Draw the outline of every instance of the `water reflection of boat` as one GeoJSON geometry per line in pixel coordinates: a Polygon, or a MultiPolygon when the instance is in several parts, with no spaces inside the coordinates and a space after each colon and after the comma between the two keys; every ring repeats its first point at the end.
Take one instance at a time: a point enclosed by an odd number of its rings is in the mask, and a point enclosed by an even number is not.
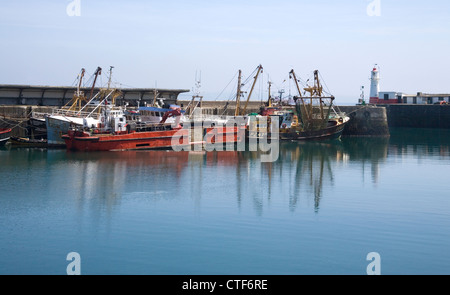
{"type": "Polygon", "coordinates": [[[342,140],[342,145],[345,152],[347,156],[349,161],[362,161],[363,163],[369,160],[374,163],[377,163],[383,161],[387,158],[388,154],[388,147],[390,139],[386,137],[365,137],[361,138],[355,137],[347,137],[342,140]]]}
{"type": "Polygon", "coordinates": [[[158,177],[156,171],[164,171],[164,175],[172,182],[177,184],[184,170],[189,164],[189,152],[155,151],[129,151],[125,152],[100,152],[92,156],[92,153],[63,153],[69,160],[68,178],[76,177],[78,181],[69,184],[72,193],[76,195],[76,201],[83,203],[89,200],[94,196],[99,197],[99,200],[105,203],[105,206],[111,207],[122,198],[124,194],[137,193],[145,194],[148,198],[158,192],[162,192],[166,189],[152,182],[158,177]]]}
{"type": "Polygon", "coordinates": [[[386,159],[389,142],[389,138],[345,138],[340,141],[304,141],[296,142],[280,141],[279,160],[272,163],[264,163],[261,168],[266,171],[269,196],[275,186],[277,193],[289,196],[289,210],[295,210],[300,204],[302,200],[313,200],[315,212],[319,210],[321,201],[326,193],[330,191],[330,187],[334,186],[340,171],[351,164],[362,173],[362,179],[364,183],[366,171],[370,172],[373,184],[378,182],[380,164],[386,159]]]}
{"type": "Polygon", "coordinates": [[[69,153],[65,154],[71,161],[80,162],[94,162],[103,166],[119,164],[125,164],[128,168],[132,168],[132,170],[143,177],[146,177],[146,173],[139,173],[139,169],[153,169],[157,166],[169,173],[171,173],[173,169],[178,173],[188,166],[191,153],[182,151],[181,152],[158,150],[152,150],[150,151],[137,151],[115,152],[108,153],[104,152],[97,153],[94,158],[91,153],[69,153]]]}
{"type": "Polygon", "coordinates": [[[337,141],[328,143],[314,142],[292,143],[285,142],[281,143],[280,151],[280,155],[283,159],[280,169],[285,169],[289,164],[289,171],[294,180],[294,186],[289,199],[289,206],[292,211],[296,208],[301,198],[305,193],[313,198],[315,211],[318,211],[320,207],[320,202],[323,196],[324,186],[327,182],[331,187],[334,183],[333,163],[337,163],[338,159],[342,157],[344,151],[341,143],[337,141]]]}
{"type": "Polygon", "coordinates": [[[242,163],[244,159],[241,152],[235,151],[212,151],[214,152],[209,152],[205,154],[206,161],[206,165],[209,166],[218,166],[216,165],[225,166],[235,166],[235,167],[242,163]]]}

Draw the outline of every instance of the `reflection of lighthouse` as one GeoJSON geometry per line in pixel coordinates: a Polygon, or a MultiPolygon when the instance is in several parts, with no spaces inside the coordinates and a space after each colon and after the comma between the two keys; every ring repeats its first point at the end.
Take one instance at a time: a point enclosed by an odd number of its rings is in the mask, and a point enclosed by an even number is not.
{"type": "Polygon", "coordinates": [[[379,84],[380,78],[379,69],[376,64],[371,73],[371,79],[370,77],[371,82],[370,95],[370,102],[371,104],[375,104],[378,103],[380,88],[379,84]]]}

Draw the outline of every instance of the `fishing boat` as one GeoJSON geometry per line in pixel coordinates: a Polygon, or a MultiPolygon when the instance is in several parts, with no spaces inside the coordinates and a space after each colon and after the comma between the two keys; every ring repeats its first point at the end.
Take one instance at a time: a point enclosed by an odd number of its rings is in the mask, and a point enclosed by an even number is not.
{"type": "MultiPolygon", "coordinates": [[[[203,113],[202,105],[203,103],[203,96],[200,95],[200,83],[201,81],[196,78],[196,88],[191,100],[184,110],[184,114],[181,121],[184,126],[189,126],[193,127],[200,124],[207,126],[230,126],[235,125],[240,126],[248,124],[248,118],[246,111],[248,99],[243,110],[240,106],[240,99],[244,92],[241,90],[242,84],[241,80],[243,71],[239,70],[239,75],[237,85],[237,92],[235,97],[236,101],[236,108],[232,115],[225,115],[229,102],[225,106],[222,114],[207,114],[203,113]]],[[[256,69],[259,70],[255,78],[255,81],[248,97],[249,100],[260,71],[262,71],[262,66],[260,66],[256,69]]]]}
{"type": "Polygon", "coordinates": [[[157,123],[128,122],[124,111],[115,109],[111,106],[105,110],[104,120],[102,119],[103,124],[96,127],[88,127],[72,126],[68,133],[62,136],[68,150],[81,151],[114,151],[135,150],[184,148],[196,145],[222,144],[239,142],[244,139],[244,127],[237,126],[231,127],[196,126],[194,129],[189,126],[182,126],[180,122],[181,111],[177,109],[166,112],[162,120],[157,123]],[[174,123],[166,123],[165,121],[173,116],[175,119],[174,123]],[[201,137],[199,140],[195,135],[196,133],[200,133],[201,137]]]}
{"type": "Polygon", "coordinates": [[[122,94],[120,90],[110,88],[111,74],[112,66],[111,68],[109,78],[108,87],[104,89],[100,89],[94,96],[94,90],[97,79],[102,70],[99,66],[94,74],[94,80],[90,92],[89,98],[87,98],[81,90],[81,85],[85,70],[83,69],[78,77],[79,81],[77,89],[74,94],[72,100],[66,104],[63,108],[53,110],[52,114],[45,115],[48,145],[54,147],[65,146],[65,142],[62,138],[62,135],[67,134],[68,130],[74,126],[81,127],[95,128],[104,123],[105,117],[102,117],[103,107],[109,105],[115,105],[115,99],[122,94]]]}
{"type": "Polygon", "coordinates": [[[32,138],[39,139],[47,139],[47,134],[46,119],[45,117],[49,115],[48,113],[38,112],[32,111],[31,115],[29,119],[29,134],[30,132],[32,138]]]}
{"type": "Polygon", "coordinates": [[[11,132],[12,131],[11,129],[1,128],[0,129],[0,147],[3,146],[9,141],[11,132]]]}
{"type": "Polygon", "coordinates": [[[289,140],[293,141],[302,140],[323,140],[340,138],[347,123],[351,119],[342,112],[337,112],[333,105],[335,97],[331,95],[324,95],[324,91],[319,79],[319,72],[314,70],[314,85],[311,86],[307,85],[303,88],[305,96],[303,95],[296,76],[294,70],[290,71],[290,78],[294,80],[299,95],[294,97],[295,105],[295,110],[286,109],[274,110],[265,116],[268,117],[266,121],[262,120],[258,120],[258,117],[252,118],[249,125],[249,137],[264,138],[276,138],[282,140],[289,140]],[[274,119],[279,123],[277,135],[270,124],[274,119]],[[264,121],[263,124],[259,122],[264,121]]]}
{"type": "Polygon", "coordinates": [[[335,139],[340,138],[347,123],[351,119],[342,112],[337,112],[333,105],[335,98],[333,95],[324,95],[324,91],[319,78],[319,70],[314,70],[314,82],[313,86],[306,85],[304,89],[305,93],[309,93],[309,96],[303,96],[299,86],[299,82],[293,69],[290,73],[290,78],[294,80],[299,96],[294,98],[296,115],[293,122],[290,127],[281,126],[280,131],[280,139],[297,140],[316,140],[335,139]]]}
{"type": "Polygon", "coordinates": [[[112,134],[110,133],[100,133],[78,130],[69,130],[68,134],[62,136],[66,143],[67,150],[84,151],[119,151],[128,150],[153,149],[170,148],[172,145],[172,137],[177,136],[182,137],[187,135],[188,130],[178,129],[172,128],[171,124],[154,125],[138,125],[129,131],[117,132],[112,134]]]}

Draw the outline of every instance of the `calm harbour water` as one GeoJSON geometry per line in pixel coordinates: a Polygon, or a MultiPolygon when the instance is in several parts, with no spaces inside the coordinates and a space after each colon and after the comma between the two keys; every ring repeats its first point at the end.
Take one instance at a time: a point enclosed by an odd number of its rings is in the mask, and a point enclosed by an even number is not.
{"type": "Polygon", "coordinates": [[[81,274],[173,274],[177,275],[214,274],[235,275],[366,274],[368,252],[380,253],[382,274],[450,274],[450,186],[447,181],[450,164],[450,130],[392,130],[391,138],[347,138],[331,143],[281,144],[278,162],[261,164],[259,152],[171,152],[161,151],[84,153],[39,149],[0,149],[0,274],[66,274],[67,254],[74,251],[81,255],[81,274]]]}

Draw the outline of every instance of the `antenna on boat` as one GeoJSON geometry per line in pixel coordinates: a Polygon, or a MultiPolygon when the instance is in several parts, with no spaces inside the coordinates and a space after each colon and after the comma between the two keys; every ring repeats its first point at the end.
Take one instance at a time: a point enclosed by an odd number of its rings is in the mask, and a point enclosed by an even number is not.
{"type": "Polygon", "coordinates": [[[201,71],[196,71],[195,76],[195,89],[192,90],[193,94],[192,98],[190,102],[186,108],[186,111],[191,119],[194,114],[194,112],[198,105],[201,110],[202,108],[202,104],[203,96],[200,95],[201,81],[201,71]],[[199,97],[199,103],[198,101],[195,105],[195,99],[199,97]]]}
{"type": "Polygon", "coordinates": [[[201,71],[196,71],[195,76],[195,90],[194,88],[193,92],[196,97],[199,97],[201,85],[201,71]]]}
{"type": "Polygon", "coordinates": [[[153,104],[152,102],[152,107],[155,107],[156,105],[156,101],[159,94],[158,90],[157,89],[157,81],[155,81],[154,95],[153,104]]]}
{"type": "Polygon", "coordinates": [[[268,89],[268,107],[272,107],[271,89],[272,83],[271,81],[268,81],[268,86],[269,84],[268,89]]]}
{"type": "Polygon", "coordinates": [[[279,94],[280,104],[282,104],[283,95],[285,92],[285,90],[284,89],[280,89],[278,92],[279,94]]]}
{"type": "Polygon", "coordinates": [[[243,71],[239,70],[238,81],[237,90],[236,99],[236,103],[235,116],[239,116],[240,110],[240,106],[241,88],[241,76],[242,72],[243,71]]]}
{"type": "Polygon", "coordinates": [[[107,88],[108,90],[110,89],[112,74],[112,70],[114,67],[115,66],[110,66],[109,75],[108,84],[107,88]]]}

